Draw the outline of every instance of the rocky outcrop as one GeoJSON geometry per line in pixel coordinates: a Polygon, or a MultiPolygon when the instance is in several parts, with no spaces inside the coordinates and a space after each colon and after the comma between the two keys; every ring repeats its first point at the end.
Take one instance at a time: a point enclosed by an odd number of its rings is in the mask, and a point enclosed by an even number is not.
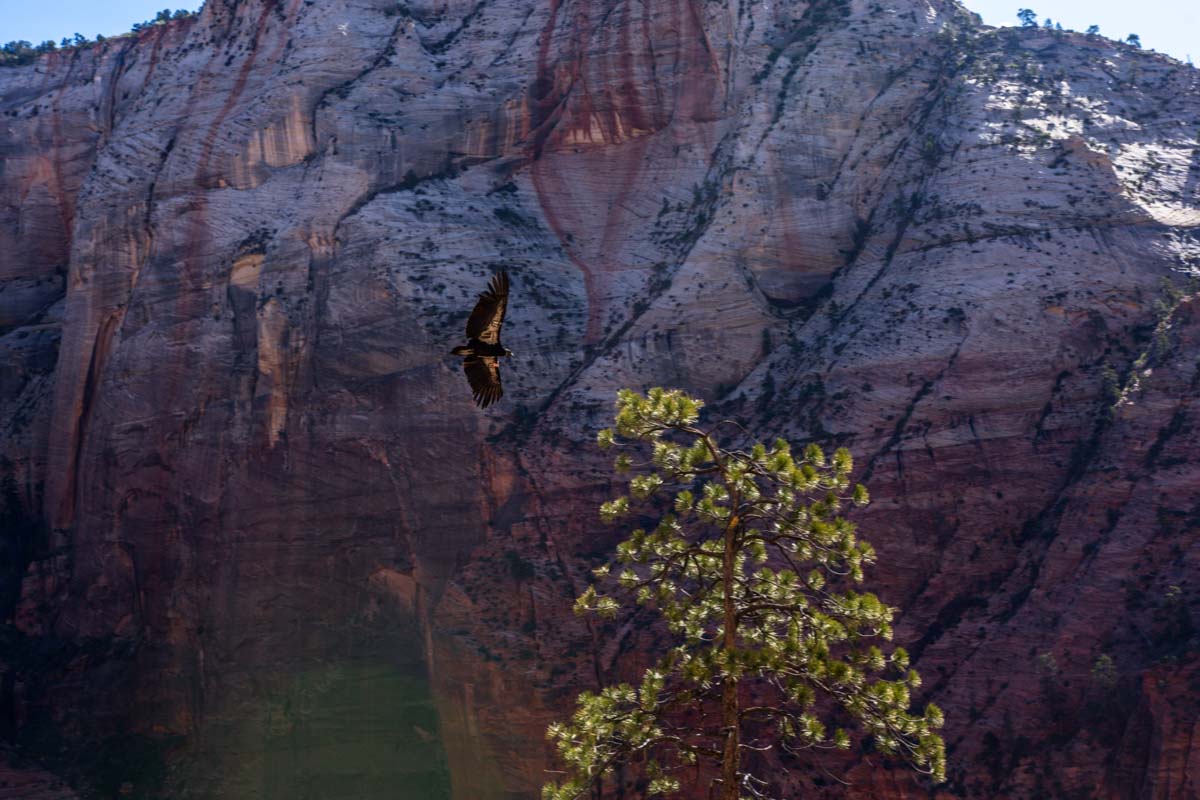
{"type": "MultiPolygon", "coordinates": [[[[655,635],[632,619],[599,629],[571,615],[570,603],[620,534],[597,526],[594,507],[612,489],[606,463],[589,444],[619,386],[681,385],[761,433],[849,446],[876,501],[858,520],[883,557],[873,576],[946,719],[952,776],[943,797],[1191,797],[1200,778],[1195,740],[1200,512],[1196,276],[1200,269],[1200,72],[1163,57],[1086,35],[986,28],[953,2],[713,2],[209,0],[201,15],[0,72],[0,465],[5,529],[0,714],[22,780],[95,797],[533,797],[549,760],[542,732],[579,691],[637,668],[655,635]],[[505,341],[516,351],[499,408],[479,413],[447,352],[488,273],[504,264],[516,285],[505,341]]],[[[802,763],[789,773],[808,796],[904,797],[928,791],[906,772],[861,757],[835,767],[849,789],[802,763]]]]}
{"type": "Polygon", "coordinates": [[[24,763],[19,759],[10,759],[8,753],[0,754],[0,797],[4,800],[77,800],[78,796],[73,792],[62,779],[37,768],[34,764],[24,763]]]}

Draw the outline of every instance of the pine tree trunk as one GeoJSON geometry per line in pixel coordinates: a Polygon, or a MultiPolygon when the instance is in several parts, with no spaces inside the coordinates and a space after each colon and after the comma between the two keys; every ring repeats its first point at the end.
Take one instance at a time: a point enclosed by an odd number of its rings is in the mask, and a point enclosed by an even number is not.
{"type": "MultiPolygon", "coordinates": [[[[739,800],[738,776],[740,765],[740,712],[738,694],[738,681],[730,676],[726,676],[723,686],[722,707],[722,719],[726,734],[723,756],[721,800],[739,800]]],[[[736,647],[736,611],[734,599],[735,536],[738,520],[735,514],[731,519],[725,532],[723,571],[724,605],[724,634],[722,648],[727,651],[733,651],[736,647]]]]}
{"type": "Polygon", "coordinates": [[[740,741],[738,719],[739,710],[737,684],[733,679],[727,679],[723,689],[723,718],[727,731],[724,748],[722,770],[722,787],[721,800],[738,800],[739,796],[738,788],[739,758],[740,741]]]}

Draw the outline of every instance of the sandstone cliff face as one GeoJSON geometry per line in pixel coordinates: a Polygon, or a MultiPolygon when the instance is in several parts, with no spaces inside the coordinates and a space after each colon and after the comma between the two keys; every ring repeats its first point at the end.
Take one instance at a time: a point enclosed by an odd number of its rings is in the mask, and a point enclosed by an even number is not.
{"type": "MultiPolygon", "coordinates": [[[[2,700],[8,784],[88,797],[533,797],[547,763],[543,726],[568,712],[573,693],[632,670],[654,635],[631,620],[601,630],[573,617],[569,604],[619,535],[594,519],[611,478],[589,443],[619,386],[681,385],[762,433],[850,446],[876,501],[858,521],[885,561],[873,575],[946,718],[952,777],[939,796],[1182,798],[1200,793],[1200,651],[1192,621],[1200,611],[1199,313],[1187,281],[1200,271],[1200,73],[1162,57],[1080,35],[984,29],[954,3],[453,0],[209,0],[201,16],[0,72],[0,451],[4,532],[2,700]],[[503,264],[516,282],[503,405],[479,413],[447,352],[487,274],[503,264]],[[1111,657],[1116,675],[1092,672],[1100,655],[1111,657]]],[[[905,772],[858,759],[836,767],[853,785],[824,787],[820,771],[795,770],[807,796],[913,797],[928,791],[905,772]]]]}

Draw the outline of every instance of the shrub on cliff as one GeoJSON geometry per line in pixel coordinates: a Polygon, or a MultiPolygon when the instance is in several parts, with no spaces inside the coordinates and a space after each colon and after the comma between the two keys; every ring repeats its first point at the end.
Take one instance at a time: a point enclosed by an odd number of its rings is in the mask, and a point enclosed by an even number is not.
{"type": "Polygon", "coordinates": [[[601,516],[609,522],[627,516],[638,501],[662,512],[652,530],[637,528],[616,550],[617,567],[596,570],[602,589],[588,588],[576,603],[577,610],[614,618],[621,605],[602,591],[610,583],[661,614],[674,642],[636,685],[623,684],[581,694],[573,717],[547,731],[566,767],[567,779],[542,787],[545,800],[581,799],[621,766],[625,777],[639,776],[648,795],[670,795],[681,789],[680,772],[711,776],[722,800],[767,796],[771,785],[742,758],[748,751],[848,749],[852,730],[826,727],[832,721],[866,733],[877,751],[902,757],[937,780],[944,779],[945,763],[941,712],[930,704],[922,714],[910,714],[911,691],[921,682],[901,647],[888,654],[870,642],[890,639],[893,611],[872,594],[855,589],[876,553],[839,512],[844,503],[866,504],[866,489],[850,485],[851,456],[844,448],[828,459],[816,444],[795,455],[786,441],[734,450],[720,441],[720,432],[743,429],[729,420],[704,429],[696,424],[702,403],[681,392],[652,389],[646,397],[626,389],[619,393],[615,429],[600,432],[600,446],[619,449],[617,472],[632,473],[630,492],[602,505],[601,516]],[[632,455],[649,447],[650,459],[635,463],[632,455]]]}
{"type": "Polygon", "coordinates": [[[36,46],[25,40],[9,41],[0,47],[0,66],[15,66],[30,63],[43,53],[54,51],[58,48],[53,41],[45,41],[36,46]]]}
{"type": "Polygon", "coordinates": [[[131,27],[131,31],[136,33],[154,26],[167,23],[173,20],[183,19],[199,15],[197,11],[195,12],[184,9],[178,9],[173,12],[169,9],[164,9],[157,13],[155,19],[140,23],[134,23],[131,27]]]}

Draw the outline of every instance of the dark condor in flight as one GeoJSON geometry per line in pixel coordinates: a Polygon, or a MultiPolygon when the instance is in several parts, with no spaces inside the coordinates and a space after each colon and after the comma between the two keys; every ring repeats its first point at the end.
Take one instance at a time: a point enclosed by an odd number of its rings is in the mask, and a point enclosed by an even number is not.
{"type": "Polygon", "coordinates": [[[500,399],[502,392],[499,358],[514,355],[500,343],[500,334],[506,310],[510,284],[507,272],[501,272],[493,275],[487,290],[482,293],[469,318],[466,327],[468,345],[455,347],[450,354],[464,357],[463,365],[475,402],[483,409],[500,399]]]}

